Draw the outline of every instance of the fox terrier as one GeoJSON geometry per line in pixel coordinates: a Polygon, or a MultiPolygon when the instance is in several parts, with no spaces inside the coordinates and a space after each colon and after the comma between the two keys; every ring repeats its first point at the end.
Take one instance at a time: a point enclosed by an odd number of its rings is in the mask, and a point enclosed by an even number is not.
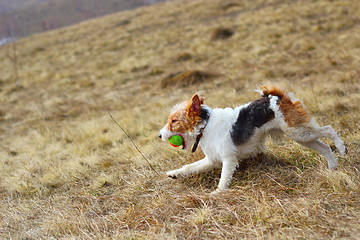
{"type": "Polygon", "coordinates": [[[347,151],[343,141],[330,125],[322,127],[318,126],[313,118],[300,100],[295,98],[291,93],[287,93],[274,86],[264,86],[257,90],[261,95],[259,99],[235,108],[217,108],[213,109],[203,104],[204,98],[196,94],[189,101],[185,101],[174,106],[171,112],[166,125],[161,129],[159,137],[166,142],[172,135],[180,135],[183,139],[182,149],[191,149],[193,153],[199,144],[206,158],[166,173],[170,178],[185,177],[198,173],[207,171],[222,166],[221,175],[216,192],[227,190],[231,182],[232,176],[240,160],[264,151],[265,140],[268,135],[278,136],[283,134],[304,146],[323,154],[327,161],[329,169],[335,169],[337,165],[337,160],[330,147],[318,139],[325,137],[331,139],[340,153],[344,155],[347,151]]]}

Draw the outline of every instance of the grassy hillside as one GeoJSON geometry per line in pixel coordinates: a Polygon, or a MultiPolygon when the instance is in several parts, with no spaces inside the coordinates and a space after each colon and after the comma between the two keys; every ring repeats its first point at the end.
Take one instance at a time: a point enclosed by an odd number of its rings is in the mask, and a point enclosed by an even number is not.
{"type": "Polygon", "coordinates": [[[9,57],[10,45],[0,48],[0,209],[0,239],[263,239],[358,239],[360,235],[359,149],[360,141],[359,120],[360,80],[360,6],[357,0],[312,1],[256,0],[252,1],[218,0],[178,0],[105,17],[21,40],[17,43],[19,84],[15,84],[15,70],[9,57]],[[282,144],[270,143],[267,154],[242,161],[229,191],[218,195],[210,195],[219,179],[219,170],[185,179],[167,179],[165,172],[201,158],[201,151],[194,154],[175,149],[157,139],[158,130],[164,125],[171,106],[178,102],[191,97],[194,92],[202,91],[206,98],[205,103],[212,107],[236,106],[258,98],[252,89],[269,80],[291,91],[307,105],[321,125],[331,124],[339,133],[347,144],[349,152],[346,157],[339,157],[339,170],[328,171],[323,157],[294,143],[286,141],[282,144]],[[108,110],[127,131],[161,176],[152,170],[108,115],[108,110]]]}

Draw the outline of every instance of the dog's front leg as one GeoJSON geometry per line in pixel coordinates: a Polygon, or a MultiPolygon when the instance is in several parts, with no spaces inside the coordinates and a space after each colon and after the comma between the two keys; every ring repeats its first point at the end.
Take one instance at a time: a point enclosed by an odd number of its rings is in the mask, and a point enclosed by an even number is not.
{"type": "Polygon", "coordinates": [[[221,177],[219,182],[217,190],[216,189],[213,193],[221,192],[222,191],[227,190],[231,182],[234,171],[235,171],[238,164],[237,160],[235,158],[233,159],[227,159],[223,161],[222,169],[221,173],[221,177]]]}
{"type": "Polygon", "coordinates": [[[212,161],[207,157],[205,157],[205,158],[196,162],[189,164],[185,165],[182,167],[178,169],[167,172],[166,175],[172,178],[183,177],[187,177],[197,173],[208,171],[209,171],[215,167],[215,165],[213,161],[212,161]]]}

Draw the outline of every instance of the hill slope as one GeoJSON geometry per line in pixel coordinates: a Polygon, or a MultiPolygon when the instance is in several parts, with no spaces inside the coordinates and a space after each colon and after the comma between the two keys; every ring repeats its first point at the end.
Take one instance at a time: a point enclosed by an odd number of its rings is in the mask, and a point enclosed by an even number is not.
{"type": "Polygon", "coordinates": [[[229,1],[182,0],[169,2],[104,17],[59,30],[37,35],[22,40],[16,43],[18,80],[11,59],[11,45],[0,48],[0,198],[0,238],[28,239],[73,238],[82,239],[263,239],[356,239],[360,236],[359,213],[359,146],[360,142],[359,119],[360,8],[357,0],[286,1],[282,0],[229,1]],[[338,171],[328,171],[323,157],[286,140],[282,146],[270,142],[268,154],[243,161],[236,173],[230,191],[214,196],[207,194],[214,190],[219,178],[219,170],[185,179],[172,180],[165,177],[164,172],[201,158],[201,153],[192,154],[183,152],[158,141],[157,136],[172,105],[189,97],[201,89],[206,97],[205,103],[212,107],[236,106],[258,98],[252,90],[265,81],[274,82],[295,93],[315,115],[321,125],[331,124],[340,134],[348,146],[349,152],[345,158],[340,157],[338,171]],[[120,122],[160,174],[156,174],[133,147],[131,143],[109,117],[108,110],[120,122]]]}

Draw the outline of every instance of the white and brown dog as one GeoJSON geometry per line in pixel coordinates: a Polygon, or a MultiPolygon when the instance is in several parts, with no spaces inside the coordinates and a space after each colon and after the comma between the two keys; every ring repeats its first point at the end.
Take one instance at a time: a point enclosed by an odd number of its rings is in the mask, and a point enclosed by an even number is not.
{"type": "Polygon", "coordinates": [[[167,172],[168,176],[173,178],[189,176],[193,174],[208,171],[222,165],[221,177],[216,192],[228,189],[234,172],[240,160],[264,151],[265,136],[284,134],[295,141],[324,155],[330,169],[335,169],[337,165],[337,160],[329,146],[318,139],[326,136],[331,139],[341,154],[346,154],[346,148],[342,140],[330,125],[322,127],[318,126],[303,104],[297,99],[276,87],[270,86],[264,86],[258,91],[262,98],[235,108],[217,108],[213,109],[203,104],[203,98],[196,94],[189,100],[176,105],[171,112],[166,125],[161,129],[159,137],[166,142],[172,135],[179,135],[183,137],[183,149],[192,148],[193,153],[199,143],[205,155],[204,159],[184,166],[178,169],[167,172]]]}

